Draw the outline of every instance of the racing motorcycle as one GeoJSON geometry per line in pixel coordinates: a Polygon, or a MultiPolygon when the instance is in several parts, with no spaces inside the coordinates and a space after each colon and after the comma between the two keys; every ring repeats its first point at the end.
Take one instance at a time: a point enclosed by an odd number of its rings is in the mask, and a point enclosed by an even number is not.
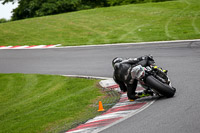
{"type": "Polygon", "coordinates": [[[146,93],[148,93],[152,95],[163,96],[167,97],[168,98],[173,97],[176,91],[177,90],[173,87],[172,86],[169,77],[167,75],[167,70],[163,70],[163,69],[156,66],[152,66],[142,67],[140,64],[132,69],[132,77],[134,76],[139,81],[142,86],[142,87],[146,89],[146,93]]]}

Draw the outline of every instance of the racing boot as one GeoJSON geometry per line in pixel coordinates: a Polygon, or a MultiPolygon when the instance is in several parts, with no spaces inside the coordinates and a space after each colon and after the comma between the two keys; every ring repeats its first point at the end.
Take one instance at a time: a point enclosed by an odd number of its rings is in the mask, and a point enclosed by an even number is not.
{"type": "Polygon", "coordinates": [[[137,92],[136,96],[138,96],[140,98],[150,96],[154,95],[152,94],[154,93],[146,90],[145,90],[141,92],[137,92]]]}
{"type": "Polygon", "coordinates": [[[137,93],[133,98],[129,98],[129,101],[132,102],[141,97],[137,96],[137,93]]]}

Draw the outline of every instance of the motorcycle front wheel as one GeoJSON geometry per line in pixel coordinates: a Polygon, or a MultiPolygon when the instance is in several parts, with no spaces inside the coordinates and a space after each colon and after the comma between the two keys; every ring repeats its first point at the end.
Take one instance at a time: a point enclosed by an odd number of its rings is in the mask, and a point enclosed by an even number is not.
{"type": "Polygon", "coordinates": [[[150,75],[151,76],[146,77],[146,80],[145,81],[146,85],[153,89],[162,95],[168,98],[173,97],[176,91],[176,89],[171,87],[168,85],[161,82],[154,77],[150,75]]]}

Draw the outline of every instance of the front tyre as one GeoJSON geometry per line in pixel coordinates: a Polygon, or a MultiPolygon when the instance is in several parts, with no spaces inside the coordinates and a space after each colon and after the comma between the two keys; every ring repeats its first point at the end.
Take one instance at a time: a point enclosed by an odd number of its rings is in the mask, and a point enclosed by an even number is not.
{"type": "Polygon", "coordinates": [[[176,91],[176,89],[171,87],[168,85],[161,82],[154,77],[152,76],[148,76],[145,81],[146,85],[152,88],[159,93],[168,98],[173,97],[176,91]]]}

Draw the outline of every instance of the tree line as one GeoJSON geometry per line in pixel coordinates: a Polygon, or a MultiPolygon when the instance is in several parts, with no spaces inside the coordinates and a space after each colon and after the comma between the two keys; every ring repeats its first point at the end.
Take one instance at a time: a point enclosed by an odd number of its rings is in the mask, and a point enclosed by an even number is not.
{"type": "Polygon", "coordinates": [[[44,16],[48,15],[52,15],[62,13],[75,11],[100,7],[107,7],[112,6],[129,4],[136,3],[153,2],[157,2],[166,1],[168,0],[0,0],[4,4],[10,2],[15,3],[13,2],[18,2],[19,6],[12,11],[13,13],[11,20],[18,20],[28,18],[44,16]]]}

